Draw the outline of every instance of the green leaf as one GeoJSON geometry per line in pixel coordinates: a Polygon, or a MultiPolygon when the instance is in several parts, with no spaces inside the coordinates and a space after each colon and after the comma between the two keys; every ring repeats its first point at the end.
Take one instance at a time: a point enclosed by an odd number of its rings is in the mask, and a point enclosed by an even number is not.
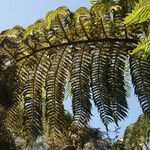
{"type": "Polygon", "coordinates": [[[67,17],[65,16],[69,15],[70,12],[68,8],[64,6],[63,6],[61,7],[60,7],[55,10],[50,11],[46,14],[45,18],[47,26],[46,29],[48,30],[53,26],[53,22],[57,20],[56,19],[57,16],[62,17],[67,17]]]}
{"type": "Polygon", "coordinates": [[[33,32],[42,32],[44,27],[45,27],[45,23],[43,19],[40,19],[38,20],[34,23],[27,27],[26,31],[24,32],[23,39],[25,39],[29,37],[29,36],[33,34],[33,32]]]}
{"type": "Polygon", "coordinates": [[[150,56],[150,33],[148,37],[146,37],[138,43],[136,48],[129,54],[134,55],[135,55],[139,57],[141,57],[145,59],[148,59],[146,58],[150,56]]]}
{"type": "Polygon", "coordinates": [[[148,0],[140,0],[138,4],[137,2],[136,5],[131,14],[130,14],[125,18],[124,23],[126,24],[137,23],[141,23],[145,21],[150,19],[150,1],[148,0]]]}

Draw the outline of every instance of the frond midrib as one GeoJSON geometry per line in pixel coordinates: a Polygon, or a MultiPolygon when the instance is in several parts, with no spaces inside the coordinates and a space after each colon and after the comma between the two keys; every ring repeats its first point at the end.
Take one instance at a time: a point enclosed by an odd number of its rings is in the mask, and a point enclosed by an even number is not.
{"type": "MultiPolygon", "coordinates": [[[[41,48],[36,50],[31,53],[24,56],[18,59],[17,58],[17,62],[19,62],[26,58],[27,58],[39,52],[49,50],[53,48],[55,48],[59,47],[72,45],[83,44],[89,43],[102,42],[117,42],[130,43],[137,44],[138,42],[139,41],[135,39],[123,38],[125,39],[121,38],[123,39],[119,38],[94,38],[96,39],[81,40],[77,41],[73,41],[62,43],[56,45],[52,45],[47,47],[41,48]]],[[[131,49],[135,48],[133,47],[135,46],[131,47],[131,49]]]]}

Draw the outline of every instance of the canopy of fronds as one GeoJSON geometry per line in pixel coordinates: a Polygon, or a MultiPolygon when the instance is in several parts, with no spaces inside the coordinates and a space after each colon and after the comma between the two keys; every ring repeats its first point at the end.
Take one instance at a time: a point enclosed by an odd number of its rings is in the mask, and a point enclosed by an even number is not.
{"type": "Polygon", "coordinates": [[[2,32],[0,35],[0,47],[1,55],[6,57],[8,62],[17,66],[17,87],[13,93],[14,99],[13,106],[9,109],[6,121],[8,125],[15,124],[15,115],[18,111],[19,104],[23,102],[24,106],[23,120],[24,126],[23,130],[29,135],[35,138],[43,132],[42,118],[44,117],[49,126],[49,132],[52,138],[58,136],[63,130],[65,122],[64,117],[64,97],[67,92],[71,93],[72,108],[75,121],[80,126],[87,124],[91,117],[91,103],[94,102],[99,112],[101,118],[106,128],[110,122],[115,122],[118,126],[118,122],[126,117],[128,108],[127,99],[130,90],[129,85],[129,79],[127,73],[128,67],[130,67],[131,80],[135,88],[135,94],[137,95],[142,108],[145,113],[149,111],[150,101],[150,59],[142,60],[128,55],[129,50],[133,50],[143,33],[146,29],[141,25],[137,25],[126,27],[123,23],[123,11],[120,6],[108,6],[105,13],[100,9],[104,7],[103,2],[95,5],[89,10],[83,7],[79,8],[75,12],[71,12],[67,7],[61,7],[47,13],[44,19],[40,19],[25,29],[19,26],[13,28],[2,32]],[[70,83],[70,88],[68,88],[68,83],[70,83]],[[65,89],[70,89],[69,91],[65,89]]]}

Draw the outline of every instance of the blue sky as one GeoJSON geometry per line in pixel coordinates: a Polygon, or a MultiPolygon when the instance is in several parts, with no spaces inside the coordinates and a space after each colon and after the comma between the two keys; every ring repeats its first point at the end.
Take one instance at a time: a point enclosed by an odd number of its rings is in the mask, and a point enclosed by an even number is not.
{"type": "MultiPolygon", "coordinates": [[[[89,7],[89,0],[41,0],[0,0],[1,3],[0,8],[0,31],[2,31],[6,29],[11,28],[16,25],[20,25],[26,27],[40,18],[43,18],[47,12],[58,7],[63,5],[68,7],[72,12],[80,6],[89,7]]],[[[122,136],[126,126],[135,121],[138,117],[141,112],[141,107],[140,109],[139,103],[133,93],[133,88],[132,91],[131,95],[128,99],[129,107],[129,117],[127,118],[119,124],[121,127],[119,135],[120,137],[122,136]]],[[[92,127],[98,127],[104,130],[104,128],[99,118],[99,115],[96,108],[94,106],[93,108],[93,115],[92,119],[90,123],[92,127]]],[[[66,104],[66,108],[70,110],[70,100],[68,100],[64,103],[66,104]]],[[[109,127],[112,128],[112,126],[109,127]]]]}
{"type": "Polygon", "coordinates": [[[80,6],[90,7],[89,6],[88,0],[0,0],[1,3],[0,8],[0,31],[4,30],[5,29],[10,28],[16,25],[17,24],[24,26],[28,26],[29,25],[35,21],[40,18],[43,18],[46,13],[47,12],[60,6],[69,6],[67,7],[71,10],[74,10],[80,6]]]}

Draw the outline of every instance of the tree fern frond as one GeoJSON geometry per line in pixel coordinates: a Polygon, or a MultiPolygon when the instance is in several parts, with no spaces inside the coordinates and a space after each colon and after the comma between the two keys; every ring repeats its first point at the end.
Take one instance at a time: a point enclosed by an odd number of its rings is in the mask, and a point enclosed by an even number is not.
{"type": "Polygon", "coordinates": [[[100,17],[103,18],[105,18],[103,17],[107,14],[110,14],[114,11],[120,11],[122,9],[121,5],[117,5],[119,4],[115,1],[109,1],[105,0],[107,1],[103,0],[102,1],[96,0],[98,1],[94,0],[96,1],[91,3],[95,4],[91,7],[92,12],[94,9],[94,12],[97,8],[97,12],[98,12],[100,17]]]}
{"type": "Polygon", "coordinates": [[[1,36],[6,37],[11,37],[13,39],[14,38],[21,39],[25,30],[26,29],[20,26],[17,25],[15,26],[11,29],[5,30],[2,32],[1,31],[1,36]]]}
{"type": "Polygon", "coordinates": [[[37,138],[41,133],[42,135],[42,119],[41,121],[42,115],[42,105],[40,101],[39,102],[40,97],[41,99],[40,94],[39,92],[39,96],[36,96],[35,98],[35,93],[33,93],[33,90],[32,90],[34,86],[33,84],[33,80],[28,80],[24,86],[24,94],[23,92],[24,98],[24,111],[25,109],[24,114],[24,126],[23,130],[25,131],[25,135],[28,140],[30,139],[31,140],[30,138],[33,138],[33,140],[37,138]]]}
{"type": "Polygon", "coordinates": [[[136,5],[131,14],[128,15],[125,19],[124,23],[127,24],[131,24],[135,23],[133,24],[141,23],[143,24],[144,32],[142,35],[143,36],[147,36],[145,37],[146,38],[142,37],[143,40],[140,41],[137,46],[131,53],[133,55],[137,55],[135,56],[141,57],[145,59],[145,58],[149,57],[150,51],[149,40],[150,42],[149,27],[150,11],[150,2],[147,0],[140,0],[138,4],[137,2],[136,5]]]}
{"type": "Polygon", "coordinates": [[[128,94],[128,89],[125,88],[125,79],[124,68],[125,70],[125,65],[127,58],[127,53],[124,51],[119,50],[119,47],[115,44],[110,46],[111,48],[106,50],[105,46],[100,48],[101,49],[96,52],[95,53],[93,59],[93,66],[92,83],[92,87],[94,96],[95,104],[97,105],[101,115],[101,117],[105,125],[114,120],[117,124],[118,120],[120,120],[127,116],[127,107],[128,109],[126,98],[128,94]]]}
{"type": "Polygon", "coordinates": [[[92,59],[92,69],[91,80],[91,84],[93,96],[94,102],[98,109],[100,113],[100,116],[103,122],[107,127],[108,123],[113,121],[112,114],[111,106],[110,101],[108,95],[108,86],[107,73],[108,65],[109,51],[105,50],[102,45],[99,45],[100,49],[93,50],[92,59]]]}
{"type": "Polygon", "coordinates": [[[58,49],[57,55],[54,56],[53,59],[52,63],[48,72],[46,80],[46,110],[45,114],[49,125],[49,131],[53,136],[54,139],[62,132],[64,123],[64,110],[63,103],[65,87],[65,83],[67,78],[68,73],[71,63],[71,57],[69,49],[66,46],[65,48],[64,46],[63,51],[61,51],[58,49]]]}
{"type": "MultiPolygon", "coordinates": [[[[24,78],[22,73],[21,78],[25,79],[25,83],[21,82],[24,86],[24,97],[25,105],[24,103],[25,115],[24,119],[25,125],[25,129],[23,130],[27,131],[27,137],[30,133],[31,136],[33,133],[33,138],[35,135],[35,137],[42,133],[42,110],[42,104],[43,106],[42,98],[43,90],[45,85],[45,81],[48,69],[49,69],[50,63],[49,58],[47,53],[49,52],[45,51],[44,51],[37,56],[36,61],[34,61],[35,62],[31,64],[26,63],[22,68],[23,68],[21,72],[26,71],[26,67],[28,67],[28,71],[26,75],[27,76],[30,78],[26,79],[24,78]],[[29,121],[29,125],[28,123],[29,121]],[[33,130],[32,128],[33,126],[33,130]],[[34,131],[35,130],[37,131],[34,131]]],[[[33,58],[31,58],[32,62],[33,60],[33,58]]]]}
{"type": "Polygon", "coordinates": [[[85,125],[90,118],[91,114],[91,109],[90,96],[89,92],[90,92],[89,80],[90,70],[90,61],[91,57],[90,53],[86,47],[86,46],[79,47],[83,50],[80,50],[78,46],[72,49],[74,49],[72,64],[71,79],[72,101],[72,107],[75,119],[80,125],[85,125]]]}
{"type": "Polygon", "coordinates": [[[150,67],[149,58],[147,61],[136,58],[135,58],[131,56],[130,59],[130,65],[132,80],[132,82],[135,88],[135,93],[138,97],[141,107],[142,105],[143,112],[148,112],[150,107],[150,85],[149,87],[150,83],[150,67]]]}
{"type": "Polygon", "coordinates": [[[136,23],[140,23],[150,19],[150,4],[149,0],[140,0],[139,3],[137,3],[133,10],[131,14],[128,15],[125,19],[124,23],[127,24],[136,23]]]}
{"type": "Polygon", "coordinates": [[[20,102],[24,101],[23,100],[22,94],[23,90],[23,87],[28,78],[29,70],[28,71],[27,67],[25,67],[24,63],[26,63],[26,58],[25,61],[24,61],[17,66],[17,68],[16,73],[14,77],[18,79],[14,82],[17,82],[17,86],[18,87],[14,88],[14,93],[13,91],[14,95],[13,98],[14,100],[13,105],[7,110],[7,114],[5,119],[5,123],[7,127],[7,128],[11,129],[15,126],[17,122],[16,121],[18,112],[20,109],[20,102]]]}
{"type": "Polygon", "coordinates": [[[129,54],[144,58],[145,59],[147,59],[150,55],[150,33],[148,37],[144,37],[146,38],[142,40],[137,44],[137,47],[129,54]]]}
{"type": "Polygon", "coordinates": [[[46,25],[45,20],[41,19],[38,20],[27,28],[23,34],[23,38],[24,40],[27,39],[30,35],[34,35],[32,34],[39,32],[37,33],[42,33],[44,28],[46,25]]]}
{"type": "Polygon", "coordinates": [[[5,125],[5,120],[6,112],[5,114],[6,110],[5,112],[4,110],[0,105],[0,137],[1,135],[0,142],[0,147],[4,149],[5,150],[9,149],[11,150],[15,150],[16,148],[14,140],[11,134],[10,130],[7,129],[5,125]]]}
{"type": "MultiPolygon", "coordinates": [[[[109,91],[109,97],[112,103],[112,107],[114,118],[116,122],[119,120],[123,119],[123,118],[127,117],[127,111],[128,107],[126,98],[128,94],[128,90],[130,89],[125,89],[125,82],[128,82],[126,81],[125,80],[125,73],[124,75],[125,66],[127,59],[127,54],[124,50],[120,50],[120,45],[116,43],[115,43],[111,46],[110,53],[110,68],[108,68],[108,73],[109,91]]],[[[121,47],[123,48],[124,46],[122,45],[121,47]]]]}
{"type": "Polygon", "coordinates": [[[47,24],[47,28],[48,30],[52,28],[53,26],[58,20],[56,22],[56,18],[59,19],[57,17],[59,16],[62,21],[63,19],[69,17],[70,13],[69,9],[67,7],[63,6],[61,7],[60,7],[55,10],[50,11],[46,14],[45,19],[47,24]]]}
{"type": "Polygon", "coordinates": [[[90,33],[91,31],[92,23],[91,25],[91,20],[90,11],[87,9],[83,7],[82,7],[78,9],[77,9],[74,14],[75,22],[75,30],[76,28],[75,32],[79,37],[80,38],[90,39],[91,37],[90,33]]]}
{"type": "MultiPolygon", "coordinates": [[[[15,29],[1,33],[0,38],[0,50],[6,58],[5,63],[10,61],[17,63],[18,68],[19,88],[16,92],[17,94],[17,101],[16,106],[21,102],[19,101],[24,101],[24,120],[27,131],[31,132],[35,129],[33,132],[33,137],[36,136],[41,133],[42,129],[41,116],[42,118],[42,112],[45,112],[46,121],[49,126],[49,132],[53,134],[52,138],[54,139],[63,131],[64,117],[64,109],[63,104],[66,82],[69,76],[71,79],[72,105],[73,110],[76,121],[81,125],[88,123],[91,116],[90,87],[92,90],[93,98],[102,119],[105,124],[114,121],[116,122],[126,117],[127,109],[126,96],[127,98],[127,90],[125,86],[125,76],[124,72],[128,54],[127,55],[128,49],[133,49],[139,38],[143,32],[143,28],[140,24],[133,28],[126,26],[126,28],[122,22],[122,16],[120,13],[120,8],[117,8],[115,1],[112,6],[111,2],[108,7],[101,3],[95,5],[89,10],[83,7],[76,10],[76,12],[70,12],[68,8],[62,7],[48,13],[45,18],[39,20],[25,30],[23,29],[15,29]],[[41,98],[42,94],[46,96],[46,100],[42,102],[41,98]],[[102,7],[105,11],[100,10],[102,7]],[[36,130],[38,134],[34,134],[36,130]]],[[[140,77],[136,77],[138,81],[142,77],[137,68],[136,70],[140,77]]],[[[15,106],[12,112],[16,113],[17,111],[15,106]]],[[[144,109],[148,106],[142,103],[144,109]]],[[[146,76],[146,82],[149,82],[148,78],[146,76]]],[[[145,66],[142,67],[145,73],[145,66]]],[[[148,94],[149,88],[146,88],[148,94]]],[[[146,60],[145,63],[149,63],[146,60]]]]}
{"type": "Polygon", "coordinates": [[[13,28],[2,32],[0,36],[1,36],[1,44],[0,42],[1,46],[2,52],[5,57],[6,54],[7,58],[8,59],[10,60],[8,61],[13,61],[17,59],[16,57],[18,53],[18,51],[19,51],[22,44],[20,41],[22,40],[23,32],[24,34],[25,29],[19,26],[16,26],[13,28]]]}

